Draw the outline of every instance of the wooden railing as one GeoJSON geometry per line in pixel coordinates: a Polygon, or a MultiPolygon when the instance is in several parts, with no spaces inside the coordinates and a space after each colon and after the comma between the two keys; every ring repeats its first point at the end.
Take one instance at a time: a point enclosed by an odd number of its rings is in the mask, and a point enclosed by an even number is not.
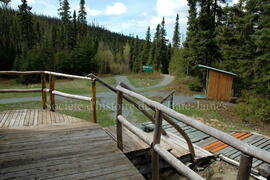
{"type": "Polygon", "coordinates": [[[117,142],[119,149],[123,150],[122,125],[135,134],[146,143],[152,147],[152,180],[159,180],[159,156],[160,156],[176,169],[180,173],[186,177],[190,179],[203,179],[203,178],[186,166],[160,145],[161,134],[162,126],[162,119],[163,119],[170,123],[167,116],[169,116],[185,123],[209,135],[214,137],[227,144],[242,152],[240,161],[240,165],[237,177],[238,180],[248,180],[250,173],[252,165],[252,158],[254,157],[270,164],[270,153],[254,146],[250,145],[231,136],[223,132],[212,127],[206,125],[192,118],[188,117],[169,108],[159,103],[149,99],[129,89],[124,87],[120,84],[116,87],[117,93],[117,142]],[[154,136],[155,137],[151,138],[145,133],[127,121],[122,114],[122,102],[123,98],[128,96],[132,97],[144,103],[155,110],[155,121],[154,136]]]}
{"type": "Polygon", "coordinates": [[[95,123],[97,122],[96,107],[96,80],[93,78],[82,76],[73,75],[48,71],[0,71],[0,74],[5,75],[32,75],[34,74],[41,75],[41,88],[33,89],[0,89],[0,93],[24,93],[37,92],[41,92],[42,96],[42,105],[43,109],[47,109],[48,105],[49,106],[51,111],[55,111],[55,96],[59,96],[63,97],[68,98],[85,101],[92,103],[92,112],[93,122],[95,123]],[[79,95],[71,94],[55,90],[55,77],[60,77],[76,79],[80,79],[92,81],[92,97],[83,96],[79,95]],[[48,75],[49,81],[49,89],[46,88],[46,79],[47,79],[46,75],[48,75]],[[51,94],[50,95],[50,105],[47,104],[47,93],[51,94]]]}

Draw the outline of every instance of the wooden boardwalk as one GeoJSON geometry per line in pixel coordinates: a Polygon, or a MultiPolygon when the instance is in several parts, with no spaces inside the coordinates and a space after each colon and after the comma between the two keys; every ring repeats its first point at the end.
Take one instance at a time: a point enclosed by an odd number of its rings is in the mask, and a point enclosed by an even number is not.
{"type": "Polygon", "coordinates": [[[1,127],[0,132],[0,179],[80,179],[84,178],[89,179],[144,179],[138,171],[126,157],[117,147],[115,142],[111,138],[100,126],[80,119],[58,113],[42,110],[16,110],[14,111],[0,111],[0,118],[1,127]]]}

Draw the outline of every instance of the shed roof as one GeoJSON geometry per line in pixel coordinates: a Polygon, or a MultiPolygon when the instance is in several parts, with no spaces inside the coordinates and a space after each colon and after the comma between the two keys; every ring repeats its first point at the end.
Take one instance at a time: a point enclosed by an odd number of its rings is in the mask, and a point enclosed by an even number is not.
{"type": "Polygon", "coordinates": [[[230,72],[218,69],[212,67],[199,64],[198,67],[199,67],[212,70],[215,71],[227,74],[234,76],[239,76],[237,74],[230,72]]]}

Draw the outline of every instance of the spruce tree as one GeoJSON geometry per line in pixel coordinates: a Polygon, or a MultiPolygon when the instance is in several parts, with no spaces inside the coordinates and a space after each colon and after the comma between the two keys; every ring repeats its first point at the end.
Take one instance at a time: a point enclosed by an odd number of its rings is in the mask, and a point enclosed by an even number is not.
{"type": "Polygon", "coordinates": [[[144,44],[142,53],[141,57],[142,65],[145,65],[147,62],[149,58],[151,49],[151,40],[150,27],[148,27],[146,34],[146,36],[144,44]]]}
{"type": "Polygon", "coordinates": [[[154,38],[152,45],[151,51],[150,60],[149,59],[150,64],[154,65],[156,71],[157,70],[158,70],[159,67],[158,60],[159,55],[160,51],[159,53],[160,46],[159,48],[160,44],[160,27],[161,27],[159,23],[156,28],[156,30],[154,38]]]}
{"type": "Polygon", "coordinates": [[[17,7],[19,7],[19,11],[18,15],[19,21],[20,29],[22,40],[24,44],[25,47],[29,49],[32,49],[34,45],[34,33],[33,26],[31,9],[33,9],[27,4],[27,0],[22,0],[22,4],[17,7]]]}
{"type": "Polygon", "coordinates": [[[58,9],[60,17],[61,17],[61,36],[63,39],[64,40],[64,44],[63,44],[65,48],[70,49],[72,48],[72,42],[71,38],[72,30],[72,25],[71,21],[70,8],[68,0],[64,0],[62,1],[60,0],[60,8],[58,9]]]}
{"type": "Polygon", "coordinates": [[[160,36],[160,40],[159,44],[161,44],[157,47],[159,47],[158,52],[159,50],[159,56],[157,58],[158,64],[158,68],[161,64],[162,65],[161,69],[162,73],[168,74],[169,60],[167,56],[167,46],[168,40],[166,38],[167,35],[165,27],[165,20],[164,16],[161,23],[160,36]]]}
{"type": "Polygon", "coordinates": [[[77,43],[77,20],[76,11],[74,11],[73,15],[72,26],[72,30],[70,39],[71,45],[71,49],[74,49],[77,43]]]}
{"type": "Polygon", "coordinates": [[[86,17],[87,13],[85,9],[85,0],[80,0],[80,6],[78,16],[78,31],[80,39],[84,37],[86,33],[87,29],[87,22],[86,17]]]}
{"type": "Polygon", "coordinates": [[[180,39],[179,24],[179,16],[177,13],[176,20],[174,30],[173,38],[172,40],[173,44],[173,48],[179,48],[180,46],[180,39]]]}

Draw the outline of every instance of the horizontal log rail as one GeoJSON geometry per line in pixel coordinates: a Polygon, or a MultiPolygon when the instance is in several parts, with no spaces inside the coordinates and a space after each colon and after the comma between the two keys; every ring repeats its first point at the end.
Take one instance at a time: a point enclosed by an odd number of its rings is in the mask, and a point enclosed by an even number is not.
{"type": "Polygon", "coordinates": [[[45,72],[43,71],[0,71],[0,74],[7,75],[18,75],[22,74],[23,76],[23,74],[27,75],[32,74],[41,74],[45,72]]]}
{"type": "Polygon", "coordinates": [[[72,75],[63,73],[59,73],[50,71],[0,71],[0,74],[5,75],[24,75],[39,74],[43,74],[52,75],[60,77],[70,78],[77,79],[89,80],[93,81],[93,79],[85,76],[72,75]]]}
{"type": "Polygon", "coordinates": [[[69,98],[73,99],[86,101],[91,102],[92,100],[92,98],[85,96],[76,95],[62,92],[58,91],[54,91],[56,90],[52,91],[52,94],[67,98],[69,98]]]}
{"type": "Polygon", "coordinates": [[[0,89],[0,93],[22,93],[37,92],[42,92],[42,89],[40,88],[37,88],[33,89],[0,89]]]}
{"type": "Polygon", "coordinates": [[[62,73],[53,72],[49,71],[44,71],[45,74],[51,75],[55,76],[68,78],[77,79],[87,80],[94,81],[94,79],[84,76],[73,75],[62,73]]]}

